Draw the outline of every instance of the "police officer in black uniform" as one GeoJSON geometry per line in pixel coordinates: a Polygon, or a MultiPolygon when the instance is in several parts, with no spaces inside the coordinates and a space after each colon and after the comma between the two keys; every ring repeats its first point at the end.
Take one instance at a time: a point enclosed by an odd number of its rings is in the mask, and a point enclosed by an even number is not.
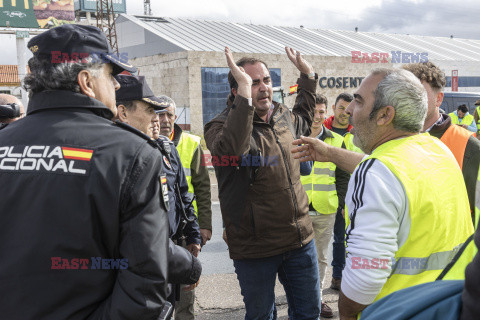
{"type": "Polygon", "coordinates": [[[160,196],[163,162],[149,137],[139,133],[132,133],[111,121],[116,114],[115,91],[120,86],[112,76],[124,70],[134,72],[134,68],[112,54],[104,34],[96,27],[68,24],[48,30],[32,39],[27,45],[34,55],[29,64],[31,73],[25,77],[25,85],[31,95],[27,117],[4,127],[0,132],[0,277],[0,318],[8,319],[160,319],[168,291],[167,282],[168,223],[165,200],[160,196]]]}
{"type": "MultiPolygon", "coordinates": [[[[153,139],[158,139],[159,130],[158,119],[156,111],[162,110],[166,107],[152,92],[143,76],[116,75],[116,79],[122,85],[116,92],[117,115],[118,121],[130,130],[139,131],[153,139]]],[[[178,167],[179,156],[177,151],[173,145],[166,145],[158,143],[159,156],[164,163],[165,175],[161,177],[166,180],[167,185],[162,195],[168,203],[168,212],[170,228],[170,237],[172,238],[179,233],[179,229],[185,225],[192,243],[198,243],[200,238],[199,228],[193,209],[189,207],[191,200],[187,193],[188,189],[183,167],[178,167]],[[182,196],[176,196],[175,191],[179,192],[182,196]],[[180,210],[183,205],[185,213],[180,210]],[[184,198],[184,202],[177,201],[184,198]]],[[[201,265],[198,259],[183,248],[175,245],[171,242],[171,253],[169,261],[169,283],[176,284],[195,284],[198,280],[201,273],[201,265]]],[[[171,141],[163,137],[164,141],[171,141]]]]}
{"type": "MultiPolygon", "coordinates": [[[[156,123],[156,130],[152,130],[152,138],[156,139],[162,151],[161,157],[167,178],[167,183],[169,195],[169,213],[170,237],[174,238],[179,236],[180,231],[186,239],[187,246],[198,245],[197,250],[193,249],[189,249],[192,253],[194,250],[197,254],[200,248],[201,238],[198,222],[195,214],[191,196],[188,193],[188,186],[180,157],[173,143],[167,137],[159,136],[158,118],[152,113],[152,127],[156,123]],[[183,207],[185,214],[181,213],[183,207]]],[[[163,109],[166,107],[153,93],[146,82],[144,76],[137,77],[125,75],[117,75],[116,78],[122,87],[116,92],[117,107],[133,101],[136,102],[140,101],[154,106],[152,111],[163,109]]]]}

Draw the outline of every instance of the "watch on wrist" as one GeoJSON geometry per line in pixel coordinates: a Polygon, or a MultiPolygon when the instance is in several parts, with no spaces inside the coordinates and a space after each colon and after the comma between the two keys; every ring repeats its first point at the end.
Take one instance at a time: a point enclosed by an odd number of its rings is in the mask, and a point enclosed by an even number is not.
{"type": "Polygon", "coordinates": [[[308,73],[308,75],[307,75],[309,79],[314,79],[315,77],[315,72],[310,72],[312,73],[308,73]]]}

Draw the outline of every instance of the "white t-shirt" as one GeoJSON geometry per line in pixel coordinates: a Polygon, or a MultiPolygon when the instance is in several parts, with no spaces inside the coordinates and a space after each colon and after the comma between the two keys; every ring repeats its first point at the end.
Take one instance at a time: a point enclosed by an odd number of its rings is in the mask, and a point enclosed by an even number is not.
{"type": "Polygon", "coordinates": [[[341,288],[346,297],[358,303],[367,305],[372,303],[381,290],[391,272],[392,262],[396,252],[406,241],[409,234],[411,221],[408,211],[408,199],[404,187],[398,178],[378,159],[368,159],[360,164],[353,173],[350,180],[346,197],[346,203],[350,220],[346,233],[347,252],[346,265],[342,275],[342,281],[341,288]]]}

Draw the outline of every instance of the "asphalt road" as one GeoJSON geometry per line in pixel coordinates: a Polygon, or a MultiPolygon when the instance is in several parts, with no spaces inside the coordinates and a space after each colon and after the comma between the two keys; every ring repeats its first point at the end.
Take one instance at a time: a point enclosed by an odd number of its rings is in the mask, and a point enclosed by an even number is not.
{"type": "Polygon", "coordinates": [[[221,215],[219,201],[213,201],[212,206],[212,227],[213,231],[212,238],[202,249],[201,253],[199,256],[203,269],[203,275],[222,274],[233,274],[234,272],[233,261],[229,258],[228,248],[222,237],[223,228],[221,215]]]}
{"type": "MultiPolygon", "coordinates": [[[[234,270],[233,263],[228,254],[228,248],[222,238],[223,227],[218,199],[217,183],[213,172],[211,172],[212,194],[212,226],[213,230],[212,239],[203,247],[199,257],[203,267],[203,271],[199,286],[196,290],[196,298],[195,303],[196,319],[203,320],[243,320],[245,315],[242,298],[234,270]]],[[[337,306],[338,292],[330,289],[329,288],[331,280],[331,268],[329,266],[324,284],[323,296],[322,300],[328,303],[330,307],[334,310],[334,319],[338,319],[338,310],[337,306]]],[[[286,298],[282,285],[278,281],[275,289],[278,314],[278,320],[288,320],[286,298]]],[[[331,262],[332,242],[330,244],[328,261],[331,262]]]]}

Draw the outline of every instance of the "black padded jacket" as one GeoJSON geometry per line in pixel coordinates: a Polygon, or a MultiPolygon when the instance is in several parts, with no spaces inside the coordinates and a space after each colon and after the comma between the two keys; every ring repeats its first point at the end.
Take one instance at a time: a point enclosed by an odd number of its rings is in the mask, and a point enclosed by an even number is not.
{"type": "Polygon", "coordinates": [[[157,149],[146,136],[132,134],[111,121],[113,113],[98,100],[68,91],[47,91],[32,95],[26,117],[7,126],[0,131],[0,259],[0,314],[3,319],[158,319],[168,293],[167,272],[169,246],[167,213],[161,186],[163,165],[157,149]]]}

